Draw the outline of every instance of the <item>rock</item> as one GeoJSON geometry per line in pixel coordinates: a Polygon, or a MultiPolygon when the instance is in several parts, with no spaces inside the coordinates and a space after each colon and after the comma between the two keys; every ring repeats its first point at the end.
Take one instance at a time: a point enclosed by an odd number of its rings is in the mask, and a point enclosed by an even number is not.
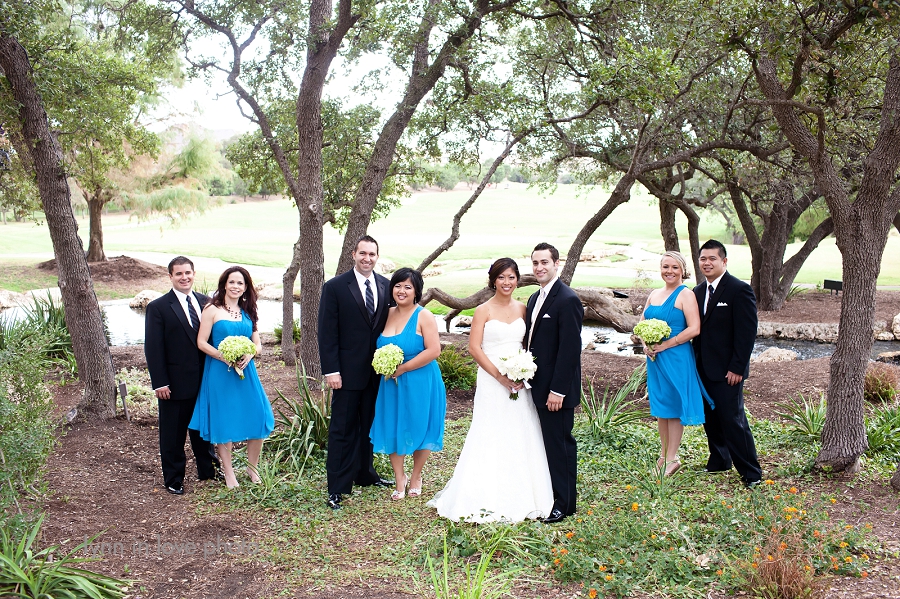
{"type": "Polygon", "coordinates": [[[763,363],[789,361],[796,361],[799,357],[799,353],[790,350],[774,347],[772,347],[767,349],[754,358],[751,358],[751,363],[763,363]]]}
{"type": "Polygon", "coordinates": [[[832,343],[836,341],[838,334],[838,325],[834,323],[797,323],[791,324],[760,322],[758,326],[757,337],[793,340],[814,341],[832,343]]]}
{"type": "Polygon", "coordinates": [[[14,292],[0,289],[0,310],[16,307],[25,302],[25,295],[14,292]]]}
{"type": "Polygon", "coordinates": [[[879,341],[892,341],[895,339],[894,334],[890,331],[882,331],[875,336],[875,339],[879,341]]]}
{"type": "Polygon", "coordinates": [[[438,276],[443,274],[443,270],[439,268],[431,268],[426,270],[422,274],[423,278],[438,276]]]}
{"type": "Polygon", "coordinates": [[[890,484],[896,491],[900,491],[900,465],[892,476],[890,480],[890,484]]]}
{"type": "Polygon", "coordinates": [[[594,338],[594,342],[598,344],[604,344],[609,342],[609,339],[608,335],[603,334],[598,332],[599,333],[595,333],[594,338]]]}
{"type": "Polygon", "coordinates": [[[156,299],[162,296],[162,294],[153,290],[143,290],[137,294],[130,300],[129,305],[132,309],[142,310],[146,309],[147,304],[156,299]]]}
{"type": "Polygon", "coordinates": [[[593,342],[589,342],[584,348],[584,350],[594,350],[595,348],[595,346],[593,342]]]}
{"type": "Polygon", "coordinates": [[[900,341],[900,313],[893,318],[891,329],[896,339],[900,341]]]}
{"type": "Polygon", "coordinates": [[[283,297],[283,284],[279,283],[263,283],[256,286],[259,299],[271,300],[276,301],[281,301],[283,297]]]}
{"type": "Polygon", "coordinates": [[[374,271],[382,275],[392,273],[397,269],[396,265],[392,260],[381,258],[376,262],[374,271]]]}
{"type": "Polygon", "coordinates": [[[594,253],[590,252],[583,252],[579,258],[579,262],[592,262],[597,260],[598,258],[594,253]]]}
{"type": "Polygon", "coordinates": [[[465,315],[460,315],[458,319],[456,326],[461,327],[471,327],[472,323],[472,317],[465,315]]]}
{"type": "Polygon", "coordinates": [[[878,354],[875,361],[896,364],[900,364],[900,351],[893,352],[883,352],[878,354]]]}

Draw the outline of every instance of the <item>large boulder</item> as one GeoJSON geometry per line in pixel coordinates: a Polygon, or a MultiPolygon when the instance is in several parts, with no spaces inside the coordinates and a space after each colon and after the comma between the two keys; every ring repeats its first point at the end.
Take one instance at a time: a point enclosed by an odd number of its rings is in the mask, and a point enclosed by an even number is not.
{"type": "Polygon", "coordinates": [[[891,329],[895,339],[900,340],[900,313],[893,318],[892,325],[891,329]]]}
{"type": "Polygon", "coordinates": [[[838,332],[838,323],[796,323],[788,324],[782,323],[760,322],[758,326],[757,336],[765,338],[825,342],[832,343],[837,340],[838,332]]]}
{"type": "Polygon", "coordinates": [[[751,358],[751,363],[766,363],[771,362],[794,361],[799,358],[799,354],[794,351],[786,349],[774,347],[770,347],[755,357],[751,358]]]}
{"type": "Polygon", "coordinates": [[[392,261],[388,259],[384,258],[380,258],[375,264],[374,271],[379,274],[386,275],[394,272],[397,268],[396,264],[392,261]]]}
{"type": "Polygon", "coordinates": [[[150,302],[162,296],[162,294],[156,291],[150,290],[143,290],[130,300],[129,305],[132,309],[144,310],[150,302]]]}
{"type": "Polygon", "coordinates": [[[892,352],[883,352],[878,354],[875,361],[896,364],[900,365],[900,351],[896,351],[892,352]]]}
{"type": "Polygon", "coordinates": [[[14,292],[0,289],[0,310],[16,307],[25,302],[25,295],[14,292]]]}
{"type": "Polygon", "coordinates": [[[875,334],[875,339],[879,341],[892,341],[895,339],[894,334],[890,331],[883,331],[875,334]]]}

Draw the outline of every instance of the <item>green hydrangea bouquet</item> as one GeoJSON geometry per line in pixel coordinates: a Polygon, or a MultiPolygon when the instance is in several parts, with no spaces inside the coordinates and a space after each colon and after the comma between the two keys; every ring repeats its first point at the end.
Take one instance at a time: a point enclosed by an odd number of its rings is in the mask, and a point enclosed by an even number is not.
{"type": "MultiPolygon", "coordinates": [[[[389,344],[377,349],[374,355],[372,364],[376,373],[384,376],[386,381],[395,372],[397,368],[403,361],[404,356],[403,351],[400,347],[394,344],[389,344]]],[[[399,385],[399,383],[395,378],[395,383],[399,385]]]]}
{"type": "MultiPolygon", "coordinates": [[[[652,351],[654,345],[669,337],[671,333],[671,327],[663,320],[653,318],[641,321],[634,328],[634,335],[638,337],[647,344],[652,351]]],[[[655,357],[650,357],[651,361],[655,361],[655,357]]]]}
{"type": "Polygon", "coordinates": [[[247,336],[226,336],[219,344],[217,349],[221,352],[223,360],[230,364],[229,369],[233,366],[235,370],[242,380],[244,379],[243,369],[238,367],[236,364],[244,355],[248,354],[252,356],[256,354],[256,346],[247,336]]]}

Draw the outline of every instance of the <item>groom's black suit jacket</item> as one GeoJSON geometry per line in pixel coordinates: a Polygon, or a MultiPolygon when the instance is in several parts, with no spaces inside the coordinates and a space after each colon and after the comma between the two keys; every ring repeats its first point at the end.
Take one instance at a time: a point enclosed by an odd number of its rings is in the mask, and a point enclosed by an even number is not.
{"type": "Polygon", "coordinates": [[[532,316],[539,292],[532,295],[527,302],[525,344],[534,356],[537,370],[531,383],[533,400],[538,409],[547,409],[546,402],[551,391],[564,395],[563,408],[573,408],[580,403],[581,383],[581,329],[584,313],[583,305],[577,295],[561,281],[557,280],[549,290],[534,324],[534,330],[529,346],[529,336],[532,326],[532,316]]]}
{"type": "MultiPolygon", "coordinates": [[[[205,358],[205,354],[197,347],[197,334],[191,326],[175,291],[172,291],[149,303],[145,311],[145,339],[144,350],[153,389],[169,386],[172,400],[192,400],[197,397],[200,386],[205,358]]],[[[208,296],[191,291],[202,310],[208,301],[208,296]]]]}
{"type": "MultiPolygon", "coordinates": [[[[701,332],[693,341],[693,347],[699,368],[709,381],[724,381],[729,371],[747,378],[749,374],[749,364],[757,332],[757,312],[755,298],[751,287],[726,271],[712,297],[708,309],[701,317],[701,332]]],[[[705,281],[694,288],[695,296],[702,312],[706,300],[707,282],[705,281]]]]}
{"type": "Polygon", "coordinates": [[[371,364],[377,339],[383,330],[386,322],[389,304],[388,279],[378,274],[374,274],[377,290],[377,305],[373,324],[370,320],[353,268],[351,270],[327,281],[323,287],[319,311],[319,326],[318,341],[321,364],[323,374],[340,373],[342,381],[342,390],[360,390],[366,388],[375,373],[371,364]]]}

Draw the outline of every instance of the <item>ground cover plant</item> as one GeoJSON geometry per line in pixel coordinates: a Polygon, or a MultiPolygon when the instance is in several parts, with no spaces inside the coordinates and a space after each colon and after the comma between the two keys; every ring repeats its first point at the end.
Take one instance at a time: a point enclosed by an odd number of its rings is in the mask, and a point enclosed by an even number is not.
{"type": "MultiPolygon", "coordinates": [[[[732,593],[745,592],[764,597],[815,597],[830,575],[867,577],[871,562],[884,554],[865,522],[846,524],[837,516],[840,498],[822,492],[811,469],[818,442],[807,436],[794,434],[792,424],[769,421],[752,421],[760,450],[778,464],[758,490],[745,490],[735,475],[707,475],[701,471],[706,449],[702,431],[696,427],[687,429],[681,454],[686,467],[674,477],[660,479],[654,465],[658,440],[653,420],[631,420],[596,429],[586,415],[578,415],[575,432],[579,445],[579,513],[556,527],[532,523],[481,526],[453,523],[439,518],[421,501],[388,502],[386,493],[370,488],[356,490],[339,513],[323,511],[324,465],[321,454],[311,454],[300,477],[288,462],[268,456],[271,485],[229,493],[219,488],[202,491],[200,511],[254,511],[261,507],[276,515],[260,559],[294,572],[291,582],[313,589],[353,584],[353,580],[406,579],[405,588],[427,596],[486,597],[509,584],[513,597],[537,596],[550,581],[585,597],[622,597],[654,593],[668,597],[702,597],[712,589],[732,593]]],[[[426,473],[426,487],[432,494],[449,480],[470,422],[469,417],[447,422],[444,451],[433,455],[426,473]]],[[[387,461],[379,457],[378,467],[387,472],[387,461]]]]}

